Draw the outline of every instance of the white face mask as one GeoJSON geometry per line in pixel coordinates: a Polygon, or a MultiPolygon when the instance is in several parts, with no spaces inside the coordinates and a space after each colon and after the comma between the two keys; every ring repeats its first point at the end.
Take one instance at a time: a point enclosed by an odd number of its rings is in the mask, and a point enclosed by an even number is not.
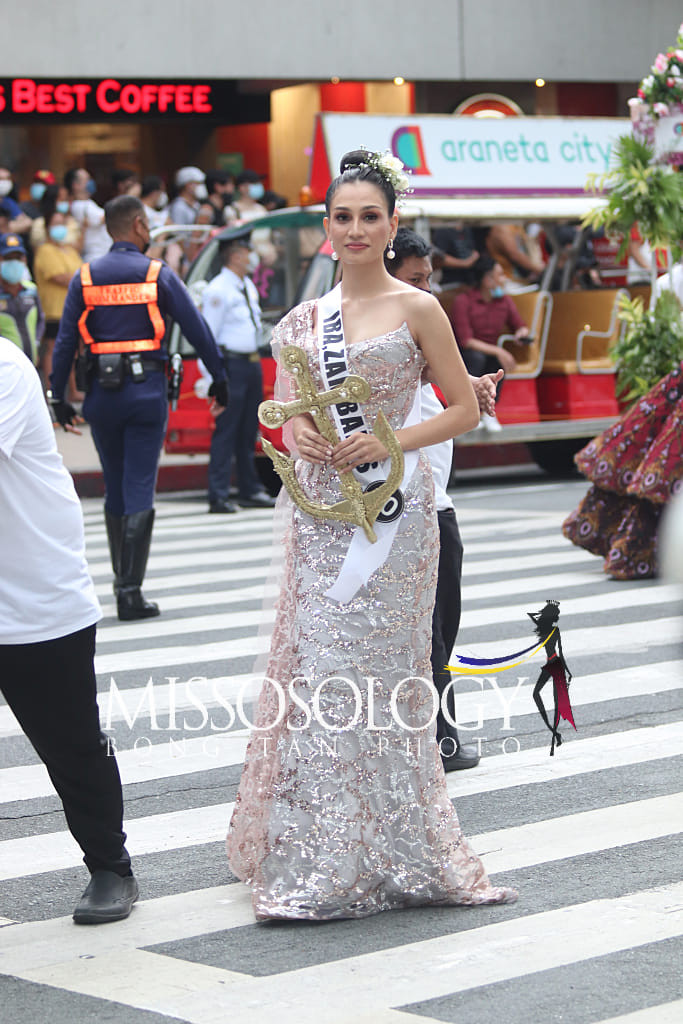
{"type": "Polygon", "coordinates": [[[13,181],[10,179],[0,179],[0,197],[4,197],[8,195],[12,190],[13,186],[13,181]]]}
{"type": "Polygon", "coordinates": [[[155,208],[160,211],[164,209],[168,204],[168,194],[165,192],[161,192],[155,205],[155,208]]]}
{"type": "Polygon", "coordinates": [[[204,183],[200,183],[196,185],[194,193],[195,199],[202,201],[208,198],[208,192],[204,183]]]}
{"type": "Polygon", "coordinates": [[[260,265],[260,258],[257,252],[252,250],[249,254],[248,269],[248,273],[253,273],[260,265]]]}

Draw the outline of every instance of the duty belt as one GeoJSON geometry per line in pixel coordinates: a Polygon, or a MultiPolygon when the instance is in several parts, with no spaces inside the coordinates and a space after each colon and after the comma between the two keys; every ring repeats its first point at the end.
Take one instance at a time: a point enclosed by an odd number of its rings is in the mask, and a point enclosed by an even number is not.
{"type": "Polygon", "coordinates": [[[260,362],[261,358],[258,352],[245,353],[222,349],[222,353],[225,358],[229,358],[245,360],[256,363],[256,362],[260,362]]]}

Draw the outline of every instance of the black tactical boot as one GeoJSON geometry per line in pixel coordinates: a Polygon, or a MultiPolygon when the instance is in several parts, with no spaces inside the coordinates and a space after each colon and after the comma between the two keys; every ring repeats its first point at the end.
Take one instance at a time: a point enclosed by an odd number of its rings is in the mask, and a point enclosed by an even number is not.
{"type": "Polygon", "coordinates": [[[114,515],[105,508],[105,520],[112,566],[114,576],[113,585],[113,591],[117,596],[120,585],[121,563],[121,548],[123,525],[123,517],[114,515]]]}
{"type": "Polygon", "coordinates": [[[119,588],[117,594],[118,619],[126,621],[149,618],[160,614],[158,604],[146,601],[141,591],[150,547],[154,518],[154,509],[149,509],[123,517],[119,588]]]}

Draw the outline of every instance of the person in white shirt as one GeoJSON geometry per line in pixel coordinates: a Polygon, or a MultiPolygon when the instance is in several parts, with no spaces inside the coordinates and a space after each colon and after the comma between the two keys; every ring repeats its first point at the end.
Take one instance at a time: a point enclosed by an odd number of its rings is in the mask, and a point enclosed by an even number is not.
{"type": "Polygon", "coordinates": [[[0,589],[0,691],[47,769],[63,805],[69,829],[82,850],[92,878],[73,914],[76,923],[102,923],[127,917],[139,893],[125,843],[121,784],[116,761],[100,728],[94,665],[96,623],[102,614],[86,564],[82,510],[72,480],[58,452],[52,424],[36,369],[17,346],[0,336],[0,562],[3,580],[0,589]]]}
{"type": "Polygon", "coordinates": [[[107,253],[112,245],[112,239],[106,229],[104,218],[104,211],[92,198],[96,188],[94,181],[86,169],[79,168],[67,171],[64,177],[64,186],[68,190],[71,200],[70,212],[81,228],[83,240],[81,255],[84,261],[88,262],[107,253]]]}
{"type": "Polygon", "coordinates": [[[671,290],[676,296],[683,310],[683,264],[679,262],[674,264],[669,272],[659,277],[656,282],[655,287],[655,297],[659,298],[663,290],[671,290]]]}
{"type": "Polygon", "coordinates": [[[262,488],[254,462],[254,451],[258,428],[258,407],[263,398],[262,372],[259,351],[262,333],[261,316],[258,291],[248,275],[251,250],[249,232],[222,244],[223,267],[220,272],[204,289],[201,300],[202,312],[223,355],[230,385],[230,402],[227,408],[216,420],[211,442],[208,482],[209,511],[213,513],[235,513],[238,507],[229,500],[233,455],[236,461],[239,490],[238,504],[244,507],[273,507],[275,502],[262,488]]]}
{"type": "MultiPolygon", "coordinates": [[[[441,698],[451,681],[451,674],[445,667],[450,659],[459,627],[461,612],[461,584],[463,548],[453,504],[447,492],[453,456],[453,440],[449,440],[425,449],[433,474],[440,543],[437,587],[432,626],[432,669],[435,685],[441,698]]],[[[430,248],[423,238],[407,228],[399,228],[391,248],[385,255],[385,268],[397,279],[426,291],[431,291],[430,281],[432,270],[430,248]]],[[[437,740],[445,771],[466,769],[476,766],[480,760],[477,746],[461,744],[456,728],[447,721],[440,706],[437,718],[437,740]]],[[[492,415],[495,410],[496,383],[503,377],[503,369],[494,374],[488,374],[478,378],[470,376],[481,411],[492,415]]],[[[441,412],[443,408],[431,384],[422,386],[421,405],[422,420],[426,420],[441,412]]],[[[456,721],[454,691],[450,686],[447,701],[451,718],[456,721]]]]}

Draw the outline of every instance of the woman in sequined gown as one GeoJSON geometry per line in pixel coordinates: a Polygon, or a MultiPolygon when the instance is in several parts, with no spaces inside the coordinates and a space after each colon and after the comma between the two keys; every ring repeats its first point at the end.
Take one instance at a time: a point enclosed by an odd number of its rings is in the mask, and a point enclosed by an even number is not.
{"type": "Polygon", "coordinates": [[[679,366],[656,385],[611,427],[579,452],[575,458],[578,468],[593,484],[578,507],[563,524],[563,534],[574,543],[604,558],[604,571],[614,579],[628,580],[653,577],[657,570],[657,534],[661,512],[665,504],[683,485],[683,366],[679,366]]]}
{"type": "MultiPolygon", "coordinates": [[[[479,904],[512,901],[516,893],[491,886],[482,864],[462,834],[447,789],[433,725],[426,725],[432,711],[430,649],[438,554],[438,537],[431,472],[423,454],[405,491],[403,515],[387,559],[344,605],[325,595],[337,577],[355,528],[346,522],[311,518],[282,495],[279,500],[284,522],[284,571],[266,676],[278,682],[288,696],[283,715],[275,687],[264,683],[227,840],[228,859],[234,872],[252,888],[255,917],[321,920],[362,917],[385,910],[424,904],[479,904]]],[[[371,396],[362,408],[371,423],[382,408],[405,451],[418,449],[471,429],[478,421],[478,406],[444,313],[433,297],[395,280],[384,269],[383,252],[397,230],[394,189],[388,176],[367,164],[367,154],[349,154],[328,193],[326,230],[343,265],[342,310],[349,370],[371,382],[371,396]],[[401,429],[426,368],[433,366],[449,407],[431,420],[401,429]]],[[[356,432],[332,449],[306,415],[292,421],[298,480],[310,498],[330,504],[340,500],[339,471],[388,457],[375,435],[356,432]]],[[[283,344],[302,347],[318,390],[323,390],[317,352],[315,301],[298,306],[280,324],[273,339],[276,358],[283,344]]]]}

